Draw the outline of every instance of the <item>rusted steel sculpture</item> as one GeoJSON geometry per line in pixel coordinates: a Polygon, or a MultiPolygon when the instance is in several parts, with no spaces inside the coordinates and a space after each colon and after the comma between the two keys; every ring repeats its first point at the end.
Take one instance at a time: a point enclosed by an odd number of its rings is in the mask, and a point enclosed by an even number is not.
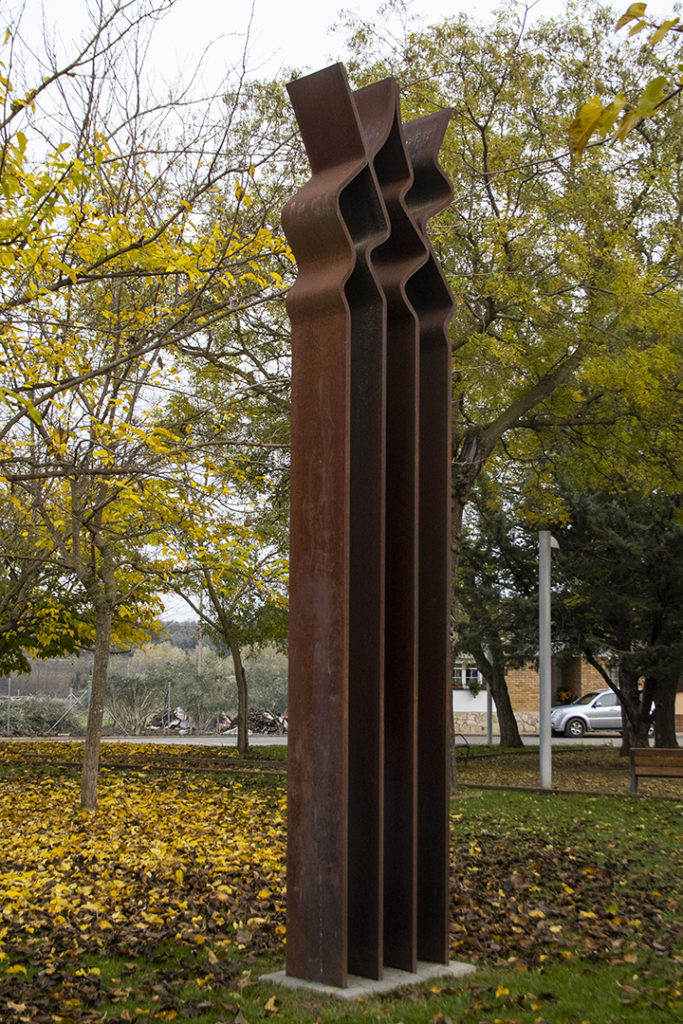
{"type": "Polygon", "coordinates": [[[446,330],[453,300],[425,233],[427,219],[450,202],[451,189],[436,160],[449,117],[445,111],[402,126],[397,83],[391,78],[353,93],[340,64],[289,84],[289,91],[311,164],[312,178],[284,208],[283,224],[299,266],[298,278],[288,297],[293,349],[292,409],[288,903],[287,974],[344,988],[349,973],[380,979],[385,965],[413,972],[419,959],[448,963],[448,818],[450,354],[446,330]]]}

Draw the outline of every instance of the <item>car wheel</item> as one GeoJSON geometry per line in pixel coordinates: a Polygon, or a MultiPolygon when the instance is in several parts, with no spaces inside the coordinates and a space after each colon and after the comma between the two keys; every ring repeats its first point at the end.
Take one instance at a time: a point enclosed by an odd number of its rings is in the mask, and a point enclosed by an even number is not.
{"type": "Polygon", "coordinates": [[[565,735],[570,737],[577,738],[582,737],[585,732],[585,724],[579,718],[575,718],[569,720],[565,727],[565,735]]]}

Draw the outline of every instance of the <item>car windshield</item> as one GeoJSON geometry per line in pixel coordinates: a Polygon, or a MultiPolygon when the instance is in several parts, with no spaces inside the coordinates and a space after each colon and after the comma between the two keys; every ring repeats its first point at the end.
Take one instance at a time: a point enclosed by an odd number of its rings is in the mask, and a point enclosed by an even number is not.
{"type": "Polygon", "coordinates": [[[594,691],[596,692],[587,693],[573,701],[572,704],[577,705],[584,705],[590,703],[593,699],[599,695],[600,691],[594,691]]]}

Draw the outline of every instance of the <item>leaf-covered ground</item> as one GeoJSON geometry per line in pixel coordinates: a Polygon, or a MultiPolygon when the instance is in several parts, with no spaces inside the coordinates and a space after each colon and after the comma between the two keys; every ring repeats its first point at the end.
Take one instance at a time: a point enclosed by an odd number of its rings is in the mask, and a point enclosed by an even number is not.
{"type": "Polygon", "coordinates": [[[2,894],[0,938],[0,1020],[53,1020],[39,1013],[74,988],[75,998],[90,997],[98,976],[87,974],[87,954],[142,958],[151,956],[163,941],[172,941],[199,948],[208,943],[255,950],[279,944],[284,933],[284,785],[275,779],[249,780],[135,772],[101,773],[99,811],[95,814],[79,811],[79,782],[76,772],[64,778],[30,769],[5,776],[0,786],[0,890],[2,894]]]}
{"type": "MultiPolygon", "coordinates": [[[[0,744],[0,1022],[33,1024],[176,1019],[244,1024],[271,1017],[323,1023],[319,1005],[301,996],[288,1017],[293,998],[259,994],[253,978],[282,958],[285,935],[285,779],[279,775],[103,769],[100,782],[100,810],[94,815],[78,810],[78,771],[16,756],[16,744],[0,744]]],[[[642,1020],[677,1020],[683,1008],[676,973],[682,963],[683,805],[672,801],[467,789],[455,799],[452,836],[452,955],[514,980],[477,990],[478,980],[458,989],[432,987],[428,1007],[420,994],[393,1019],[409,1022],[413,1005],[419,1020],[447,1024],[457,1004],[462,1021],[575,1021],[553,1009],[547,980],[573,969],[581,974],[616,972],[620,1005],[637,1007],[659,997],[663,1016],[644,1016],[642,1020]]],[[[376,1016],[391,1021],[394,1003],[382,1003],[376,1016]]],[[[603,1024],[607,1018],[586,1014],[575,1023],[603,1024]]],[[[348,1018],[326,1009],[324,1021],[348,1018]]]]}
{"type": "MultiPolygon", "coordinates": [[[[276,745],[250,748],[245,758],[240,758],[236,747],[224,745],[190,745],[179,742],[157,743],[135,742],[105,742],[101,744],[100,766],[105,767],[175,768],[179,770],[197,769],[206,770],[244,770],[249,767],[258,767],[265,762],[274,770],[285,767],[279,762],[287,762],[287,747],[276,745]]],[[[71,740],[16,740],[0,742],[0,765],[33,764],[58,766],[78,765],[82,764],[83,742],[71,740]]]]}
{"type": "MultiPolygon", "coordinates": [[[[621,756],[617,747],[587,746],[554,747],[552,751],[552,788],[558,791],[592,793],[606,795],[628,795],[630,791],[630,759],[621,756]]],[[[457,767],[459,780],[464,786],[480,785],[522,788],[537,788],[539,784],[539,748],[501,751],[496,748],[473,747],[467,760],[464,748],[458,748],[457,767]]],[[[669,797],[680,800],[683,796],[683,783],[681,779],[656,778],[640,778],[638,791],[641,796],[669,797]]]]}
{"type": "Polygon", "coordinates": [[[681,805],[658,803],[643,804],[599,798],[488,793],[462,797],[453,818],[453,861],[452,930],[455,954],[471,962],[539,964],[552,959],[571,959],[576,953],[586,958],[630,959],[635,952],[648,949],[665,955],[680,947],[683,936],[681,919],[683,864],[681,805]]]}

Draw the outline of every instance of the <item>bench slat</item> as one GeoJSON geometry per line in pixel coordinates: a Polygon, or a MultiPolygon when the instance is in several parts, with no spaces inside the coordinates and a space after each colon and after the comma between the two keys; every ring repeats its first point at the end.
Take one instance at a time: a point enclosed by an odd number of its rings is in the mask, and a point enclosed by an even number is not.
{"type": "Polygon", "coordinates": [[[636,796],[638,777],[658,777],[683,778],[683,748],[634,748],[630,751],[631,771],[631,794],[636,796]]]}
{"type": "Polygon", "coordinates": [[[683,748],[675,748],[671,749],[659,748],[635,748],[631,753],[636,766],[651,764],[652,765],[670,765],[683,764],[683,748]]]}

